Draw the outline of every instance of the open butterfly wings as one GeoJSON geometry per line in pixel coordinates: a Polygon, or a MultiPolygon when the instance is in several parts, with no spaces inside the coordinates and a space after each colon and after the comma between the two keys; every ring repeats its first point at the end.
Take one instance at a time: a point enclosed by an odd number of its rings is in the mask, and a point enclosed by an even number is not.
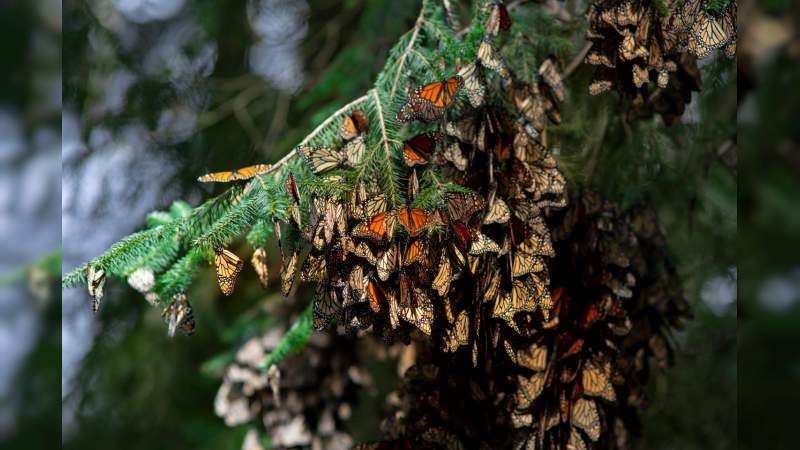
{"type": "Polygon", "coordinates": [[[268,164],[257,164],[230,171],[226,171],[211,173],[199,177],[197,181],[204,182],[227,182],[250,179],[257,175],[269,172],[271,166],[268,164]]]}
{"type": "Polygon", "coordinates": [[[406,102],[397,113],[396,118],[399,122],[406,122],[412,120],[432,121],[437,120],[443,117],[444,113],[451,105],[456,95],[463,84],[463,80],[461,76],[457,75],[446,80],[437,82],[429,83],[410,91],[406,102]]]}

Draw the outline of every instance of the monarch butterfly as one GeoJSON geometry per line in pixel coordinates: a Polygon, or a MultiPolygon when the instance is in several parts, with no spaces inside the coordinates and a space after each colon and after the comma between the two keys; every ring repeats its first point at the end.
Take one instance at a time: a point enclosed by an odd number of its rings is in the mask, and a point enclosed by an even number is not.
{"type": "Polygon", "coordinates": [[[432,282],[432,287],[437,291],[440,296],[444,297],[449,289],[450,283],[452,280],[452,268],[449,259],[443,251],[440,257],[439,269],[432,282]]]}
{"type": "Polygon", "coordinates": [[[632,64],[632,79],[634,84],[637,88],[641,88],[644,84],[649,82],[649,73],[648,69],[637,64],[632,64]]]}
{"type": "Polygon", "coordinates": [[[422,133],[404,142],[403,152],[405,164],[409,167],[417,165],[424,165],[428,163],[428,159],[435,149],[436,145],[441,139],[440,133],[422,133]]]}
{"type": "Polygon", "coordinates": [[[93,266],[89,266],[87,270],[87,288],[92,300],[92,312],[96,314],[99,309],[101,301],[103,297],[104,286],[106,278],[106,274],[104,270],[98,267],[93,266]]]}
{"type": "Polygon", "coordinates": [[[586,444],[580,434],[575,427],[571,427],[566,449],[567,450],[587,450],[586,444]]]}
{"type": "Polygon", "coordinates": [[[413,299],[405,306],[401,304],[399,310],[399,314],[401,318],[415,326],[426,335],[430,336],[433,313],[433,307],[425,292],[417,288],[413,288],[413,299]]]}
{"type": "Polygon", "coordinates": [[[546,279],[547,275],[546,270],[538,275],[531,274],[525,281],[526,286],[535,305],[540,306],[546,316],[553,307],[553,302],[548,289],[547,290],[545,285],[549,283],[549,279],[546,279]]]}
{"type": "Polygon", "coordinates": [[[469,316],[467,311],[461,311],[456,318],[454,328],[446,330],[445,339],[445,351],[454,352],[461,346],[469,344],[469,316]]]}
{"type": "Polygon", "coordinates": [[[343,148],[344,156],[344,161],[349,167],[354,167],[358,165],[366,150],[365,135],[359,135],[359,136],[346,143],[343,148]]]}
{"type": "Polygon", "coordinates": [[[510,218],[509,223],[509,231],[511,242],[516,246],[520,246],[530,233],[527,227],[524,222],[515,216],[510,218]]]}
{"type": "Polygon", "coordinates": [[[234,290],[236,280],[243,267],[244,263],[239,257],[232,252],[221,247],[215,247],[215,266],[219,285],[223,294],[227,296],[232,294],[234,290]]]}
{"type": "Polygon", "coordinates": [[[339,149],[334,147],[330,147],[303,145],[298,147],[298,151],[306,162],[311,166],[312,170],[316,173],[321,173],[335,168],[341,164],[344,160],[344,153],[339,149]]]}
{"type": "Polygon", "coordinates": [[[616,68],[616,60],[618,53],[613,42],[609,40],[607,41],[604,40],[598,48],[598,43],[595,43],[592,49],[587,54],[585,61],[587,64],[596,66],[601,65],[610,68],[616,68]]]}
{"type": "Polygon", "coordinates": [[[375,215],[368,221],[359,224],[352,230],[352,236],[360,238],[365,238],[380,242],[386,239],[390,240],[394,234],[394,228],[396,221],[396,214],[392,211],[384,211],[375,215]]]}
{"type": "Polygon", "coordinates": [[[484,205],[484,201],[482,197],[476,194],[460,192],[450,192],[446,194],[447,208],[448,214],[451,220],[458,221],[467,219],[476,212],[482,209],[484,205]]]}
{"type": "Polygon", "coordinates": [[[648,54],[648,50],[642,46],[638,45],[635,37],[633,33],[627,29],[623,29],[623,39],[619,45],[619,54],[623,60],[630,61],[637,58],[647,58],[648,54]]]}
{"type": "Polygon", "coordinates": [[[484,294],[483,297],[483,302],[491,302],[495,301],[500,292],[500,287],[501,275],[500,271],[490,271],[485,274],[481,284],[481,288],[484,294]]]}
{"type": "Polygon", "coordinates": [[[325,231],[325,241],[329,244],[332,242],[334,230],[338,231],[339,236],[345,236],[347,231],[347,227],[344,204],[327,199],[325,200],[325,213],[324,217],[325,231]]]}
{"type": "Polygon", "coordinates": [[[299,252],[295,251],[287,261],[282,269],[281,276],[281,292],[283,296],[287,297],[291,291],[295,276],[297,261],[299,256],[299,252]]]}
{"type": "Polygon", "coordinates": [[[411,202],[416,198],[419,188],[419,181],[417,176],[416,169],[413,169],[411,176],[410,175],[407,182],[408,186],[407,187],[408,201],[411,202]]]}
{"type": "Polygon", "coordinates": [[[334,292],[330,291],[326,288],[326,283],[319,283],[316,288],[313,303],[313,315],[312,313],[313,326],[315,330],[322,330],[326,328],[331,321],[340,315],[340,306],[336,301],[336,296],[334,292]]]}
{"type": "Polygon", "coordinates": [[[179,293],[174,296],[169,304],[162,313],[162,318],[168,323],[168,337],[174,337],[176,330],[180,330],[182,335],[187,336],[192,335],[195,330],[195,321],[193,315],[193,311],[187,299],[185,293],[179,293]]]}
{"type": "Polygon", "coordinates": [[[251,263],[258,276],[261,285],[265,290],[268,286],[268,277],[269,273],[268,266],[268,258],[266,250],[264,247],[258,247],[254,252],[251,259],[251,263]]]}
{"type": "Polygon", "coordinates": [[[510,218],[510,210],[506,203],[499,197],[492,198],[490,209],[489,210],[483,220],[484,224],[500,223],[500,224],[508,222],[510,218]]]}
{"type": "Polygon", "coordinates": [[[306,259],[301,270],[300,276],[302,281],[322,281],[326,278],[327,274],[326,259],[324,254],[315,254],[312,252],[306,259]]]}
{"type": "Polygon", "coordinates": [[[574,426],[583,430],[590,439],[595,442],[600,438],[600,420],[595,401],[584,398],[578,398],[572,405],[570,416],[571,422],[574,426]]]}
{"type": "Polygon", "coordinates": [[[257,164],[230,171],[225,171],[206,174],[198,178],[198,181],[203,182],[228,182],[249,179],[257,175],[265,173],[269,171],[271,166],[268,164],[257,164]]]}
{"type": "Polygon", "coordinates": [[[366,295],[367,277],[364,273],[364,268],[360,265],[354,265],[349,274],[345,286],[346,292],[343,296],[342,307],[350,306],[367,300],[366,295]]]}
{"type": "Polygon", "coordinates": [[[544,261],[541,257],[531,255],[519,252],[513,254],[511,265],[511,277],[520,277],[528,274],[542,271],[545,268],[544,261]]]}
{"type": "Polygon", "coordinates": [[[538,72],[544,81],[550,88],[558,101],[564,101],[565,95],[565,89],[563,83],[563,77],[557,67],[557,64],[552,57],[548,57],[541,65],[538,72]]]}
{"type": "Polygon", "coordinates": [[[589,91],[590,95],[597,95],[604,92],[610,90],[614,83],[611,79],[595,79],[591,81],[589,87],[589,91]]]}
{"type": "MultiPolygon", "coordinates": [[[[515,429],[524,428],[530,427],[533,423],[533,414],[528,412],[529,413],[521,413],[516,410],[511,413],[511,418],[512,424],[515,429]]],[[[534,436],[530,437],[524,448],[535,448],[536,442],[535,434],[534,436]]]]}
{"type": "Polygon", "coordinates": [[[402,263],[403,267],[409,266],[419,261],[424,259],[427,255],[425,246],[422,240],[418,239],[414,239],[407,247],[402,263]]]}
{"type": "Polygon", "coordinates": [[[581,382],[585,395],[599,397],[611,402],[616,402],[616,396],[615,391],[609,380],[611,369],[609,362],[601,363],[597,361],[590,361],[585,364],[581,373],[581,382]]]}
{"type": "Polygon", "coordinates": [[[545,233],[541,234],[537,233],[531,233],[518,247],[519,251],[533,255],[547,256],[550,257],[555,256],[555,252],[553,248],[549,233],[545,233]]]}
{"type": "Polygon", "coordinates": [[[378,257],[376,267],[380,281],[385,281],[390,277],[393,272],[397,271],[398,267],[400,264],[399,257],[400,259],[398,244],[396,243],[388,248],[378,257]]]}
{"type": "Polygon", "coordinates": [[[545,384],[545,373],[541,372],[533,374],[530,378],[519,374],[517,377],[518,378],[517,389],[515,393],[516,410],[523,410],[529,408],[542,392],[545,384]]]}
{"type": "Polygon", "coordinates": [[[494,4],[488,20],[486,31],[488,36],[492,37],[497,35],[501,32],[508,32],[511,26],[511,22],[508,11],[505,4],[499,2],[494,4]]]}
{"type": "Polygon", "coordinates": [[[362,258],[366,259],[369,263],[373,265],[377,265],[377,258],[367,243],[361,242],[357,245],[355,245],[351,252],[355,255],[362,258]]]}
{"type": "Polygon", "coordinates": [[[485,253],[492,252],[496,253],[501,250],[498,244],[491,239],[487,236],[477,231],[474,231],[475,239],[470,246],[469,253],[470,255],[477,256],[485,253]]]}
{"type": "Polygon", "coordinates": [[[288,172],[286,183],[286,188],[287,192],[290,196],[295,204],[300,205],[301,203],[301,199],[298,188],[296,180],[292,172],[288,172]]]}
{"type": "Polygon", "coordinates": [[[537,372],[544,371],[547,366],[547,355],[548,351],[545,345],[532,344],[528,347],[518,349],[516,353],[519,365],[530,369],[537,372]]]}
{"type": "Polygon", "coordinates": [[[408,98],[406,102],[398,112],[395,118],[400,122],[406,122],[412,120],[419,119],[425,121],[431,121],[440,119],[452,103],[464,80],[460,76],[456,75],[446,80],[426,84],[409,92],[408,98]]]}
{"type": "Polygon", "coordinates": [[[484,39],[479,46],[477,53],[478,61],[486,68],[496,72],[504,79],[510,78],[510,74],[503,61],[494,47],[488,40],[484,39]]]}
{"type": "Polygon", "coordinates": [[[386,303],[386,295],[385,293],[378,283],[371,279],[369,279],[367,283],[367,292],[369,299],[369,305],[373,312],[377,313],[381,310],[381,305],[386,303]]]}
{"type": "Polygon", "coordinates": [[[450,136],[454,137],[462,142],[469,143],[474,141],[477,133],[475,121],[472,117],[469,116],[456,122],[447,122],[445,125],[445,133],[450,136]]]}
{"type": "Polygon", "coordinates": [[[439,220],[433,214],[429,213],[422,209],[417,208],[403,207],[396,213],[400,224],[406,228],[411,236],[416,236],[423,230],[439,220]]]}
{"type": "Polygon", "coordinates": [[[486,89],[483,82],[480,77],[478,72],[478,68],[474,62],[464,66],[457,74],[462,77],[464,84],[464,89],[471,105],[476,109],[484,104],[486,89]]]}
{"type": "Polygon", "coordinates": [[[455,142],[445,147],[444,155],[445,160],[450,162],[460,171],[465,171],[468,165],[468,160],[463,154],[460,144],[455,142]]]}
{"type": "Polygon", "coordinates": [[[633,2],[628,1],[619,3],[616,7],[606,9],[601,12],[601,19],[610,25],[614,26],[615,25],[622,27],[631,25],[635,25],[639,22],[640,13],[638,10],[634,9],[633,2]]]}
{"type": "Polygon", "coordinates": [[[353,110],[350,114],[346,115],[342,121],[341,128],[341,135],[344,140],[349,140],[366,132],[368,128],[368,120],[365,114],[359,110],[353,110]]]}

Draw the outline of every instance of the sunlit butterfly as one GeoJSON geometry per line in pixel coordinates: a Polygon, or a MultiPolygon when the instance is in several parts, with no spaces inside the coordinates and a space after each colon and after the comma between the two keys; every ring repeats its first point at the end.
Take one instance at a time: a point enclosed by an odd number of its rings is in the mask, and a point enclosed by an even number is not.
{"type": "Polygon", "coordinates": [[[378,276],[381,281],[386,281],[392,274],[398,270],[400,263],[400,251],[397,243],[392,244],[378,256],[376,266],[378,276]]]}
{"type": "Polygon", "coordinates": [[[180,331],[182,335],[187,336],[192,335],[195,330],[195,321],[193,315],[193,311],[187,299],[185,293],[178,293],[172,299],[162,313],[162,318],[168,323],[168,333],[169,337],[173,337],[176,331],[180,331]]]}
{"type": "Polygon", "coordinates": [[[312,252],[306,259],[301,270],[300,276],[302,281],[323,281],[327,276],[327,269],[325,256],[324,254],[312,252]]]}
{"type": "Polygon", "coordinates": [[[430,156],[434,151],[437,144],[441,139],[440,133],[422,133],[404,142],[403,151],[403,155],[405,164],[410,167],[427,164],[430,156]]]}
{"type": "Polygon", "coordinates": [[[545,269],[544,260],[540,257],[527,254],[520,252],[516,252],[511,259],[511,273],[512,277],[520,277],[524,275],[541,271],[545,269]]]}
{"type": "Polygon", "coordinates": [[[457,74],[462,77],[464,84],[463,88],[471,105],[475,108],[477,108],[483,105],[485,99],[486,89],[478,71],[478,67],[474,62],[464,66],[457,74]]]}
{"type": "Polygon", "coordinates": [[[203,182],[228,182],[248,179],[260,174],[268,172],[271,166],[268,164],[257,164],[230,171],[225,171],[206,174],[198,178],[198,181],[203,182]]]}
{"type": "Polygon", "coordinates": [[[408,233],[412,236],[416,236],[427,227],[438,221],[436,216],[420,208],[416,208],[404,207],[397,211],[397,217],[400,224],[407,229],[408,233]]]}
{"type": "Polygon", "coordinates": [[[381,305],[386,304],[386,296],[385,292],[375,280],[369,279],[366,286],[367,290],[367,294],[369,302],[370,307],[375,314],[381,310],[381,305]]]}
{"type": "Polygon", "coordinates": [[[578,431],[575,427],[571,428],[566,448],[566,450],[587,450],[586,444],[578,431]]]}
{"type": "Polygon", "coordinates": [[[556,62],[553,57],[548,57],[541,65],[538,72],[540,76],[550,88],[558,101],[564,101],[565,95],[565,90],[563,82],[563,76],[559,70],[556,62]]]}
{"type": "Polygon", "coordinates": [[[505,202],[499,197],[494,197],[491,202],[487,213],[483,220],[484,224],[500,223],[500,224],[508,222],[510,218],[510,210],[505,202]]]}
{"type": "Polygon", "coordinates": [[[261,285],[265,290],[268,286],[269,273],[268,264],[268,258],[266,250],[264,247],[258,247],[254,252],[251,259],[251,264],[256,272],[261,285]]]}
{"type": "Polygon", "coordinates": [[[426,252],[426,248],[425,244],[422,239],[415,239],[408,244],[406,249],[405,254],[402,260],[402,266],[406,267],[411,265],[422,260],[427,256],[426,252]]]}
{"type": "Polygon", "coordinates": [[[344,163],[351,167],[357,166],[360,162],[366,150],[365,135],[360,135],[345,144],[343,148],[344,158],[344,163]]]}
{"type": "Polygon", "coordinates": [[[456,75],[446,80],[437,82],[429,83],[419,87],[409,92],[407,101],[398,112],[396,117],[398,121],[403,122],[417,119],[425,121],[433,121],[441,118],[446,110],[450,107],[464,80],[460,76],[456,75]]]}
{"type": "Polygon", "coordinates": [[[454,327],[447,330],[444,337],[445,343],[444,349],[447,351],[452,352],[456,351],[460,346],[468,345],[469,341],[469,316],[467,311],[461,311],[455,320],[454,327]]]}
{"type": "Polygon", "coordinates": [[[390,240],[394,234],[394,229],[397,217],[394,211],[384,211],[377,214],[367,221],[360,223],[352,230],[352,237],[365,238],[380,242],[386,240],[390,240]]]}
{"type": "Polygon", "coordinates": [[[366,132],[368,128],[368,120],[365,114],[359,110],[354,110],[343,118],[341,126],[341,135],[343,139],[348,140],[352,139],[366,132]]]}
{"type": "Polygon", "coordinates": [[[475,256],[490,252],[496,253],[500,251],[499,245],[490,238],[484,234],[474,230],[475,239],[470,246],[469,254],[475,256]]]}
{"type": "Polygon", "coordinates": [[[461,148],[461,146],[457,141],[446,146],[443,155],[445,159],[453,164],[457,169],[461,171],[465,171],[468,165],[469,161],[464,155],[464,153],[461,148]]]}
{"type": "Polygon", "coordinates": [[[221,290],[224,295],[231,295],[234,290],[236,280],[243,267],[244,263],[239,257],[232,252],[221,247],[215,247],[215,267],[219,285],[221,290]]]}
{"type": "Polygon", "coordinates": [[[311,167],[315,173],[321,173],[338,167],[344,160],[344,154],[339,148],[331,147],[303,145],[297,148],[298,151],[303,158],[311,167]]]}
{"type": "Polygon", "coordinates": [[[516,350],[518,364],[537,372],[540,372],[545,370],[547,366],[547,357],[548,351],[546,345],[536,344],[516,350]]]}
{"type": "Polygon", "coordinates": [[[483,40],[479,46],[477,54],[479,62],[488,69],[498,73],[503,78],[509,78],[510,74],[499,54],[492,44],[487,40],[483,40]]]}
{"type": "Polygon", "coordinates": [[[399,314],[401,318],[417,327],[421,331],[427,335],[431,335],[431,327],[433,319],[433,307],[425,292],[417,288],[413,288],[413,295],[411,295],[411,299],[407,305],[400,305],[399,310],[399,314]]]}
{"type": "Polygon", "coordinates": [[[542,392],[545,384],[545,373],[539,372],[529,377],[521,375],[517,375],[517,389],[515,393],[515,407],[519,410],[524,410],[529,408],[542,392]]]}

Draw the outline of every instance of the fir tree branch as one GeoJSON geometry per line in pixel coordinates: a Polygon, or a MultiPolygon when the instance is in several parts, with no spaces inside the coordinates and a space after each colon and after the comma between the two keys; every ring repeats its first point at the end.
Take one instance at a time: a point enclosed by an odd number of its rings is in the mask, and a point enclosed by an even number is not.
{"type": "Polygon", "coordinates": [[[392,206],[397,206],[397,193],[395,184],[391,179],[391,175],[395,173],[392,161],[392,153],[389,144],[389,139],[387,136],[385,121],[381,101],[376,90],[374,88],[371,92],[374,99],[381,129],[384,155],[387,166],[387,173],[390,177],[389,187],[392,206]]]}
{"type": "Polygon", "coordinates": [[[593,42],[587,41],[580,51],[576,54],[568,65],[565,69],[563,74],[564,78],[568,78],[581,64],[589,51],[593,47],[593,42]]]}
{"type": "Polygon", "coordinates": [[[259,368],[266,370],[271,366],[280,362],[287,356],[300,350],[305,346],[313,331],[313,324],[312,320],[313,308],[313,302],[310,302],[306,308],[283,336],[274,350],[259,364],[259,368]]]}
{"type": "Polygon", "coordinates": [[[274,173],[283,166],[296,157],[296,148],[305,145],[310,141],[334,120],[355,106],[367,100],[368,96],[364,95],[350,102],[335,112],[319,125],[308,135],[290,152],[271,166],[267,174],[274,173]]]}
{"type": "Polygon", "coordinates": [[[416,21],[408,44],[398,60],[397,68],[389,96],[390,101],[393,99],[396,92],[397,85],[399,81],[405,62],[416,41],[420,29],[422,25],[427,2],[424,1],[420,13],[416,21]]]}

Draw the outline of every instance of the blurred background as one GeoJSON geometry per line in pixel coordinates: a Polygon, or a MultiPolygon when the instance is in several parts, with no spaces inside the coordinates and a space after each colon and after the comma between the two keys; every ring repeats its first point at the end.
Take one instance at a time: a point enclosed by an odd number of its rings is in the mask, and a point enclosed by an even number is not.
{"type": "MultiPolygon", "coordinates": [[[[57,290],[59,262],[65,272],[102,252],[112,243],[144,225],[146,214],[182,198],[195,206],[214,189],[194,182],[201,173],[278,159],[331,112],[369,87],[391,45],[414,23],[418,1],[190,0],[7,0],[0,3],[0,23],[3,81],[0,91],[0,448],[54,448],[60,439],[66,448],[177,449],[239,448],[247,427],[228,427],[214,413],[214,398],[219,385],[219,357],[260,331],[243,318],[278,298],[262,293],[251,273],[243,278],[234,298],[219,299],[211,273],[200,276],[191,293],[199,330],[192,338],[168,340],[161,318],[131,287],[110,281],[102,310],[93,316],[85,290],[57,290]],[[61,227],[56,216],[61,174],[61,227]]],[[[760,6],[740,0],[740,34],[736,75],[706,86],[723,128],[738,116],[738,141],[717,151],[719,156],[707,165],[707,176],[688,199],[664,189],[665,211],[684,206],[690,217],[661,214],[696,317],[675,337],[678,349],[675,367],[654,379],[640,449],[730,449],[794,448],[790,425],[800,372],[800,306],[800,259],[792,249],[800,248],[800,116],[798,10],[796,2],[773,0],[760,6]]],[[[551,7],[582,11],[586,3],[550,1],[551,7]]],[[[374,426],[370,419],[354,414],[353,428],[374,426]]],[[[690,110],[703,110],[698,97],[690,110]]]]}

